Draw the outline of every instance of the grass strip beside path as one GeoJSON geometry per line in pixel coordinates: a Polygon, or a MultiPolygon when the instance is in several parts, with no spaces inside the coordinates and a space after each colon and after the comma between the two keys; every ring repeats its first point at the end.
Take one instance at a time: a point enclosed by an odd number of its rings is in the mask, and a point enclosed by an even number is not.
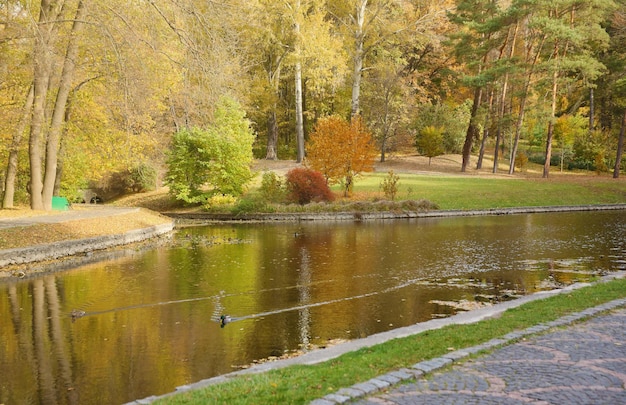
{"type": "Polygon", "coordinates": [[[500,317],[484,320],[473,324],[448,326],[409,337],[393,340],[379,345],[349,353],[324,363],[310,366],[293,366],[260,374],[235,377],[233,380],[194,391],[177,394],[157,401],[158,404],[271,404],[275,403],[294,404],[304,404],[338,390],[403,367],[410,366],[421,361],[441,356],[451,351],[474,346],[514,331],[522,330],[535,325],[552,321],[564,316],[620,298],[626,297],[626,279],[619,279],[609,282],[599,283],[563,294],[531,302],[505,312],[500,317]]]}

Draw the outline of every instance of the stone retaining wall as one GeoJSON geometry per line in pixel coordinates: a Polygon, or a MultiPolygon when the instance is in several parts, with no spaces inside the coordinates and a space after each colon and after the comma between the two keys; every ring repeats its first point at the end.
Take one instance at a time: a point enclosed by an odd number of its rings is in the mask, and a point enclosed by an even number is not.
{"type": "Polygon", "coordinates": [[[228,214],[196,213],[165,213],[163,214],[178,220],[186,220],[210,222],[291,222],[321,220],[332,220],[336,221],[345,220],[359,221],[364,220],[377,220],[446,217],[467,216],[503,215],[537,213],[591,211],[618,210],[626,210],[626,204],[608,204],[604,205],[566,206],[523,207],[498,208],[483,210],[438,210],[422,212],[414,211],[390,212],[339,212],[317,213],[271,213],[234,215],[228,214]]]}
{"type": "Polygon", "coordinates": [[[171,232],[174,228],[174,222],[158,225],[146,228],[129,231],[123,234],[102,236],[75,240],[63,241],[22,248],[0,250],[0,268],[11,265],[16,265],[36,262],[55,259],[109,248],[142,241],[171,232]]]}

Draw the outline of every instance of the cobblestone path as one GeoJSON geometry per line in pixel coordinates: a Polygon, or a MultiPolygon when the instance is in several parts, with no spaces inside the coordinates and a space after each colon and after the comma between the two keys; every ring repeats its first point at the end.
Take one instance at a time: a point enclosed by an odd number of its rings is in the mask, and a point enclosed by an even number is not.
{"type": "Polygon", "coordinates": [[[563,329],[554,330],[544,335],[534,336],[511,345],[500,348],[488,355],[469,360],[442,371],[436,372],[407,384],[397,386],[384,393],[378,393],[375,397],[363,398],[354,403],[363,405],[384,404],[487,404],[560,404],[626,404],[626,309],[621,308],[563,329]]]}

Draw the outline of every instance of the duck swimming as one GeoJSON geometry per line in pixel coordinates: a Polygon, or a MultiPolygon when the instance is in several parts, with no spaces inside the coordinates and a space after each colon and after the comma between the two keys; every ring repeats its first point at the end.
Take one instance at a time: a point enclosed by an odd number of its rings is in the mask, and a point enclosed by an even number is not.
{"type": "Polygon", "coordinates": [[[224,326],[232,321],[232,319],[230,316],[226,315],[221,315],[220,318],[220,324],[221,328],[224,328],[224,326]]]}
{"type": "Polygon", "coordinates": [[[71,312],[71,316],[72,322],[75,322],[75,320],[82,317],[86,315],[86,312],[81,310],[73,309],[71,312]]]}

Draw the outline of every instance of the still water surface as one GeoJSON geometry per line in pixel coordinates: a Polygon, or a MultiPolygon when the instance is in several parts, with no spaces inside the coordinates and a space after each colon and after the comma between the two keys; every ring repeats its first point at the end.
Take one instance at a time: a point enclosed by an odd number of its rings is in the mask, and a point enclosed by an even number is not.
{"type": "Polygon", "coordinates": [[[256,360],[326,345],[335,340],[356,338],[458,312],[455,303],[491,302],[589,279],[595,275],[626,268],[626,211],[617,211],[361,222],[319,222],[288,224],[244,224],[186,228],[178,231],[173,245],[62,272],[0,284],[0,404],[115,404],[173,391],[175,387],[233,371],[256,360]],[[221,314],[231,315],[233,321],[222,328],[218,320],[221,314]],[[72,310],[85,311],[84,316],[72,320],[72,310]]]}

